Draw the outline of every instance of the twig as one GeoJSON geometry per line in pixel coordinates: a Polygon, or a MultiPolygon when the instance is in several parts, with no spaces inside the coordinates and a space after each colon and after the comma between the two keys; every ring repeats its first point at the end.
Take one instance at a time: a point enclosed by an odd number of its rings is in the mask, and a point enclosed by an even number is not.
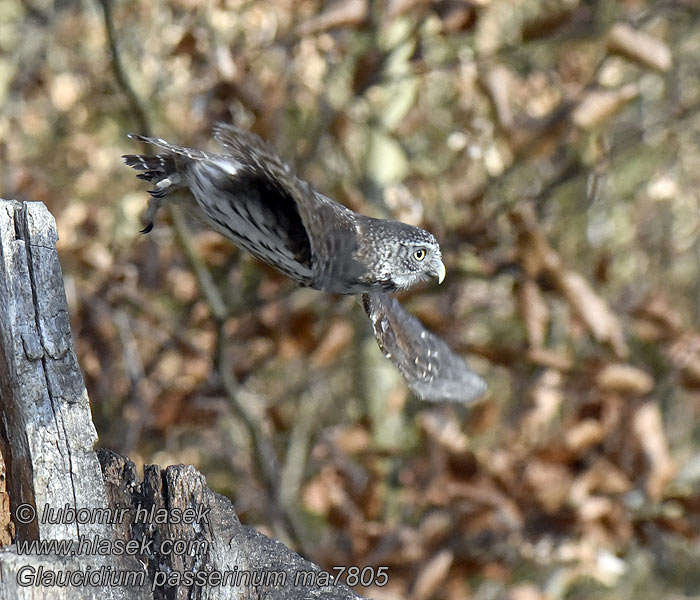
{"type": "Polygon", "coordinates": [[[170,212],[176,237],[197,279],[200,288],[211,310],[219,329],[229,314],[227,307],[211,274],[197,252],[192,243],[192,235],[180,211],[173,208],[170,212]]]}
{"type": "MultiPolygon", "coordinates": [[[[330,395],[324,385],[322,390],[312,388],[311,393],[302,396],[299,408],[299,413],[296,418],[289,438],[285,460],[280,475],[279,492],[280,502],[288,514],[296,514],[296,505],[306,468],[311,442],[318,420],[318,414],[330,395]]],[[[297,528],[293,522],[293,529],[297,528]]],[[[303,544],[303,539],[299,541],[303,544]]]]}
{"type": "MultiPolygon", "coordinates": [[[[199,357],[210,357],[210,352],[196,344],[181,328],[177,328],[170,323],[164,311],[157,308],[152,304],[147,302],[145,297],[137,293],[126,285],[110,286],[108,299],[111,307],[129,304],[132,308],[148,317],[155,322],[155,326],[151,328],[151,336],[156,338],[159,345],[165,345],[168,341],[173,345],[179,346],[181,350],[199,357]]],[[[149,372],[149,368],[145,367],[144,372],[149,372]]]]}
{"type": "MultiPolygon", "coordinates": [[[[206,298],[216,321],[220,324],[226,318],[227,312],[225,304],[210,274],[199,257],[190,241],[191,234],[182,216],[175,209],[170,211],[176,235],[181,246],[196,276],[202,292],[206,298]]],[[[98,0],[103,9],[105,28],[110,51],[112,68],[117,82],[129,101],[131,109],[137,121],[140,132],[146,135],[150,135],[151,128],[147,114],[140,99],[131,85],[122,64],[121,58],[116,41],[116,37],[111,8],[111,0],[98,0]]]]}
{"type": "Polygon", "coordinates": [[[103,10],[105,29],[110,50],[112,66],[117,82],[129,101],[130,107],[138,124],[140,131],[143,135],[150,135],[149,120],[145,109],[139,98],[133,89],[126,75],[117,46],[116,37],[112,14],[111,0],[98,0],[103,10]]]}
{"type": "Polygon", "coordinates": [[[246,404],[242,401],[239,385],[232,374],[230,368],[230,362],[225,344],[219,343],[217,355],[218,371],[232,410],[243,425],[249,435],[253,451],[252,455],[255,468],[273,502],[273,506],[277,514],[273,514],[272,519],[276,537],[288,545],[293,541],[299,543],[301,538],[289,532],[294,529],[295,518],[290,517],[283,504],[279,500],[279,475],[277,467],[277,455],[269,440],[263,433],[261,425],[246,404]]]}

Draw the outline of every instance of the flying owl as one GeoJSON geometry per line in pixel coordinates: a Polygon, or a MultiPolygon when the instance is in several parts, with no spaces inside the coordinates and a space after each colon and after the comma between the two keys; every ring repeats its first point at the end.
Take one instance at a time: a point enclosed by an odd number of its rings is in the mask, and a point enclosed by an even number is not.
{"type": "Polygon", "coordinates": [[[389,294],[435,276],[440,284],[446,275],[439,246],[433,235],[424,230],[398,221],[373,218],[359,214],[313,190],[308,183],[298,178],[288,165],[256,135],[219,122],[214,129],[214,136],[224,149],[224,153],[212,153],[173,145],[162,139],[129,134],[129,138],[153,145],[164,151],[156,155],[124,155],[124,163],[142,172],[137,177],[154,183],[145,217],[144,233],[151,231],[158,208],[169,193],[179,188],[189,188],[194,201],[191,206],[207,224],[259,259],[275,268],[302,286],[337,294],[362,294],[362,304],[371,321],[376,339],[383,352],[396,365],[412,391],[422,400],[472,402],[486,390],[486,384],[442,340],[430,332],[389,294]]]}

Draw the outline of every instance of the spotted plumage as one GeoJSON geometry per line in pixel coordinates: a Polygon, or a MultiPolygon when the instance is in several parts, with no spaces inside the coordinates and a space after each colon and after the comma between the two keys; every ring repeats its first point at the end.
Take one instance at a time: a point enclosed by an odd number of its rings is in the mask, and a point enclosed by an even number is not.
{"type": "Polygon", "coordinates": [[[255,135],[226,124],[216,124],[213,135],[224,149],[224,153],[210,153],[174,145],[162,139],[129,134],[130,138],[158,147],[162,152],[154,156],[124,155],[125,164],[141,172],[138,177],[153,183],[144,232],[151,231],[157,211],[170,192],[179,188],[189,188],[193,199],[192,206],[205,222],[262,261],[274,267],[301,285],[337,294],[365,294],[363,303],[372,321],[378,342],[398,367],[413,391],[424,399],[470,400],[484,390],[474,382],[481,380],[441,341],[385,294],[410,287],[425,279],[436,276],[441,283],[446,273],[438,243],[430,232],[404,223],[361,215],[315,191],[255,135]],[[440,380],[465,381],[465,372],[471,376],[472,390],[464,390],[461,396],[433,382],[440,380]],[[403,320],[409,335],[402,347],[403,320]]]}
{"type": "Polygon", "coordinates": [[[383,293],[375,293],[362,295],[362,304],[372,324],[375,336],[384,355],[396,365],[412,391],[422,399],[455,401],[467,403],[479,398],[486,391],[486,384],[482,378],[468,368],[462,359],[455,354],[443,340],[426,329],[417,318],[406,311],[395,298],[383,293]]]}

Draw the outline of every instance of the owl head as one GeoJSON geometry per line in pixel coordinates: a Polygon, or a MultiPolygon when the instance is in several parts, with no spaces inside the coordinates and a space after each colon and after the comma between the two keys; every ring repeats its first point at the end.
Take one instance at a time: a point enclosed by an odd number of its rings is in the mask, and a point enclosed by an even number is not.
{"type": "Polygon", "coordinates": [[[398,248],[393,258],[393,266],[391,278],[398,289],[407,289],[419,282],[436,276],[440,284],[445,278],[446,270],[442,260],[441,252],[437,241],[431,233],[414,227],[415,230],[411,236],[402,237],[398,242],[398,248]]]}
{"type": "Polygon", "coordinates": [[[388,220],[374,220],[367,233],[373,247],[372,255],[376,257],[374,268],[377,279],[390,282],[393,289],[407,289],[421,281],[436,277],[441,284],[445,276],[445,267],[443,263],[439,244],[433,235],[423,229],[400,222],[388,220]]]}

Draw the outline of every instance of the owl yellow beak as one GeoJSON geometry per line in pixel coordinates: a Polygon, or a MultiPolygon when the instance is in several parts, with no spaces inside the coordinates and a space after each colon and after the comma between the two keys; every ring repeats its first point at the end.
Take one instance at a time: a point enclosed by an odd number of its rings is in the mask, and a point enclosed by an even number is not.
{"type": "Polygon", "coordinates": [[[441,284],[445,278],[446,273],[446,269],[444,263],[440,262],[439,266],[437,270],[436,274],[438,278],[438,283],[441,284]]]}

